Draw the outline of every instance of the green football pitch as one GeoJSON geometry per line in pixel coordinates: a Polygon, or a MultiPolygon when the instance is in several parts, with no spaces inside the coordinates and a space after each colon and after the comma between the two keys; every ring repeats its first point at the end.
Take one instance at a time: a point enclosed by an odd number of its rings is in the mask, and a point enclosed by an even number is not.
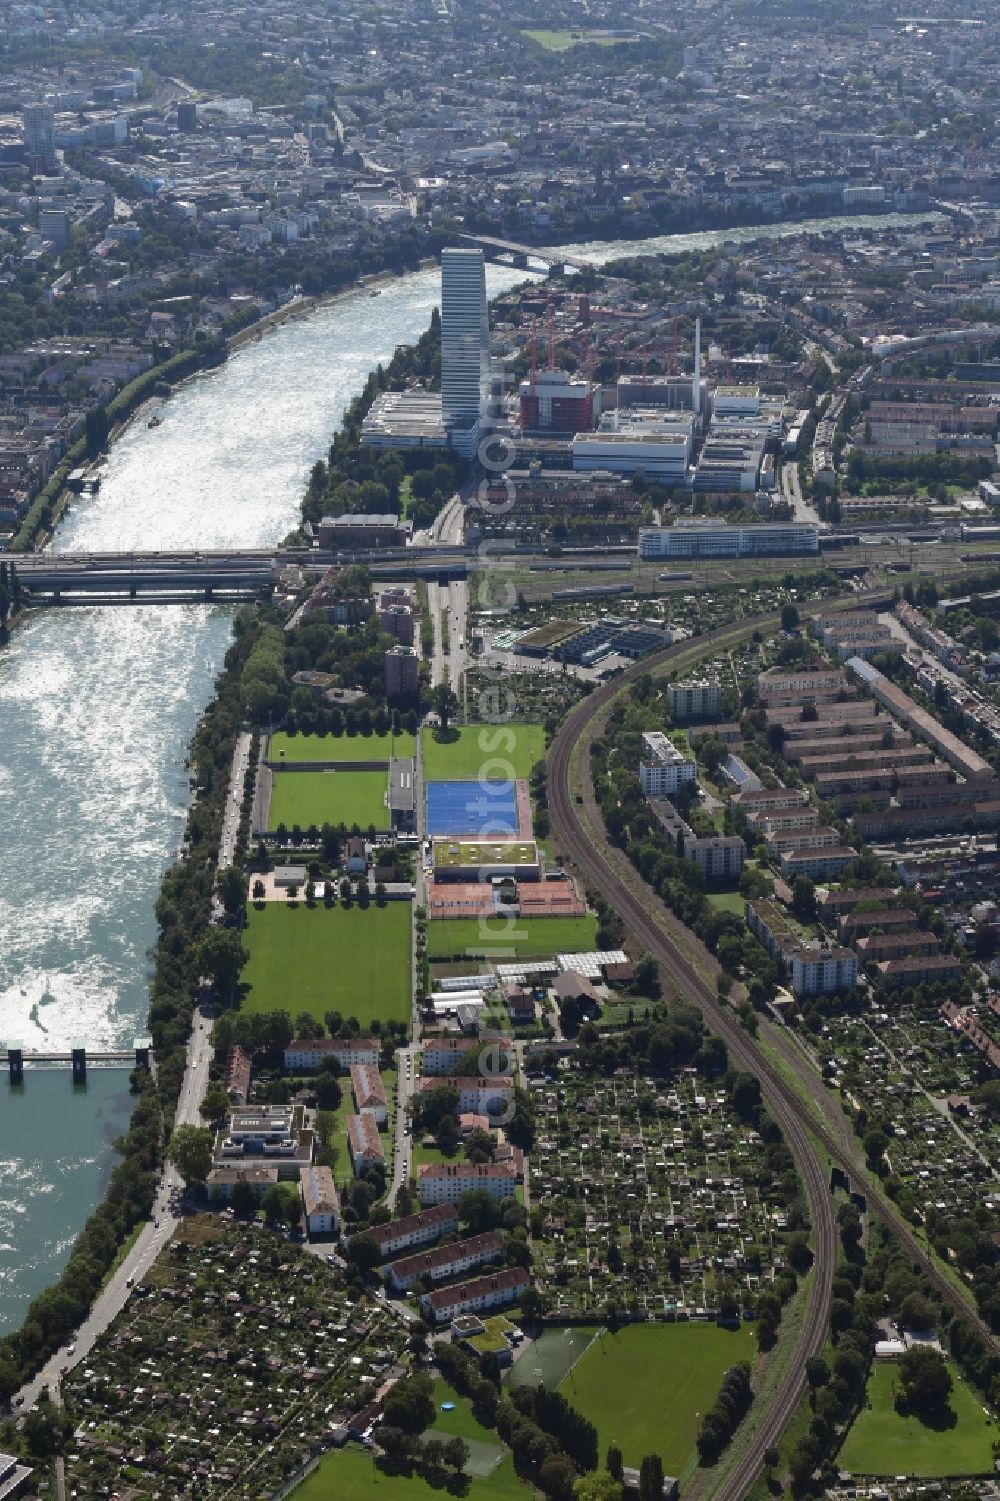
{"type": "Polygon", "coordinates": [[[240,979],[249,989],[241,1004],[242,1011],[261,1013],[284,1009],[294,1017],[303,1010],[322,1022],[326,1012],[337,1009],[345,1016],[355,1016],[364,1029],[374,1019],[407,1021],[411,1013],[411,914],[409,902],[389,902],[380,908],[373,901],[366,907],[288,905],[275,903],[249,907],[244,942],[250,956],[240,979]]]}
{"type": "Polygon", "coordinates": [[[442,735],[438,730],[424,729],[421,733],[421,756],[424,781],[475,779],[502,781],[528,777],[534,764],[545,757],[545,734],[542,725],[521,723],[468,725],[459,728],[451,727],[442,735]]]}

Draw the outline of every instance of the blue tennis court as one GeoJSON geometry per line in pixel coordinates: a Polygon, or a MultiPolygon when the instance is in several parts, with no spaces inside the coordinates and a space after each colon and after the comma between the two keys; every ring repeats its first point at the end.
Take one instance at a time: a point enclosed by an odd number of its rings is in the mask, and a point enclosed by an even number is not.
{"type": "Polygon", "coordinates": [[[429,836],[454,836],[515,835],[519,832],[518,825],[515,784],[511,781],[482,783],[476,780],[429,781],[426,786],[426,830],[429,836]]]}

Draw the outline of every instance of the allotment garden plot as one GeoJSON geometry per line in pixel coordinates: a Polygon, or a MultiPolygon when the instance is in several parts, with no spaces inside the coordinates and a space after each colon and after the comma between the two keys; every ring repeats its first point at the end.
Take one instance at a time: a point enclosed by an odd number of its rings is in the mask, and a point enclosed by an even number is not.
{"type": "Polygon", "coordinates": [[[531,1157],[531,1201],[545,1211],[542,1235],[535,1240],[537,1275],[555,1313],[603,1318],[609,1306],[657,1318],[712,1316],[716,1309],[743,1310],[772,1279],[786,1222],[781,1186],[771,1180],[761,1136],[737,1117],[722,1090],[682,1071],[673,1081],[566,1074],[533,1090],[538,1113],[536,1145],[531,1157]]]}
{"type": "MultiPolygon", "coordinates": [[[[886,1164],[904,1188],[897,1202],[908,1213],[911,1201],[945,1221],[979,1213],[984,1205],[1000,1206],[1000,1128],[986,1109],[969,1105],[981,1079],[980,1055],[972,1043],[949,1026],[937,1005],[901,1005],[886,1013],[829,1017],[816,1050],[828,1076],[837,1081],[850,1101],[864,1108],[873,1122],[885,1118],[891,1125],[886,1164]]],[[[988,1017],[986,1005],[972,1009],[988,1017]]]]}
{"type": "Polygon", "coordinates": [[[380,907],[373,899],[364,905],[356,901],[347,906],[265,904],[250,906],[243,939],[249,955],[240,980],[247,989],[240,1004],[243,1011],[260,1013],[286,1009],[293,1017],[306,1010],[320,1023],[332,1009],[356,1018],[366,1029],[374,1019],[408,1021],[411,1008],[411,911],[409,902],[388,902],[380,907]]]}
{"type": "Polygon", "coordinates": [[[268,1496],[339,1425],[370,1402],[401,1354],[406,1332],[380,1305],[354,1302],[339,1285],[337,1275],[317,1259],[305,1256],[276,1235],[204,1216],[186,1222],[150,1270],[134,1297],[88,1358],[63,1384],[64,1400],[76,1428],[66,1456],[67,1490],[80,1498],[122,1493],[138,1498],[184,1495],[193,1481],[203,1498],[268,1496]]]}

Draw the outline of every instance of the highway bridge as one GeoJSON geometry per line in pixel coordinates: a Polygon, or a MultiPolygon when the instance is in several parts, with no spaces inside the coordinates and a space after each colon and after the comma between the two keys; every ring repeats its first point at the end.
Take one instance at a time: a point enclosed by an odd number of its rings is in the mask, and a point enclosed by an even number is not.
{"type": "Polygon", "coordinates": [[[516,267],[528,269],[531,262],[545,265],[549,276],[560,276],[569,268],[575,271],[592,269],[590,263],[578,258],[564,258],[561,252],[548,250],[487,235],[464,233],[458,237],[470,247],[481,248],[489,259],[502,259],[516,267]]]}

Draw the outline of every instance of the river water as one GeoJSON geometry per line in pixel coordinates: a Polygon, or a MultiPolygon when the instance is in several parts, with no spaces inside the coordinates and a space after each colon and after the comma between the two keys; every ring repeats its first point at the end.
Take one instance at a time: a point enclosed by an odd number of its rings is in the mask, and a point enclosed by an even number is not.
{"type": "MultiPolygon", "coordinates": [[[[186,747],[224,657],[232,617],[225,607],[135,607],[54,609],[37,615],[0,657],[0,973],[0,1037],[39,1051],[62,1049],[77,1037],[93,1048],[127,1046],[144,1025],[156,893],[164,868],[177,852],[187,807],[186,747]]],[[[309,471],[372,367],[425,330],[440,292],[436,269],[384,283],[378,298],[364,290],[286,323],[239,350],[224,366],[189,383],[163,405],[159,427],[138,419],[113,448],[98,497],[77,501],[56,539],[55,550],[121,550],[271,545],[291,530],[309,471]]],[[[100,1196],[114,1157],[111,1145],[128,1120],[126,1074],[92,1069],[87,1086],[74,1089],[67,1068],[31,1070],[19,1090],[0,1077],[0,1331],[17,1326],[31,1297],[55,1278],[81,1225],[100,1196]]],[[[591,260],[840,227],[852,221],[821,222],[615,244],[603,241],[567,249],[591,260]]],[[[491,265],[486,273],[491,296],[515,284],[524,274],[491,265]]]]}

